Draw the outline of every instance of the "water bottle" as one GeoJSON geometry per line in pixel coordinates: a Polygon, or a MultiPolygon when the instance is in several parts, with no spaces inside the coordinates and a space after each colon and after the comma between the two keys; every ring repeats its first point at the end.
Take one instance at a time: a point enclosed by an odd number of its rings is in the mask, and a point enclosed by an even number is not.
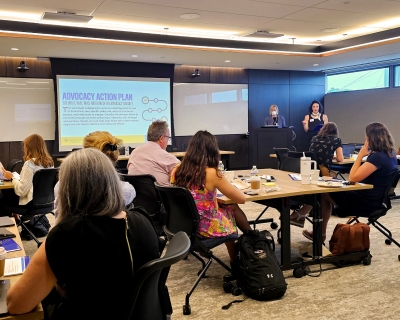
{"type": "Polygon", "coordinates": [[[219,161],[218,168],[223,175],[224,173],[224,165],[222,161],[219,161]]]}
{"type": "Polygon", "coordinates": [[[258,172],[259,173],[257,168],[254,164],[251,170],[250,174],[251,178],[253,176],[258,176],[258,172]]]}

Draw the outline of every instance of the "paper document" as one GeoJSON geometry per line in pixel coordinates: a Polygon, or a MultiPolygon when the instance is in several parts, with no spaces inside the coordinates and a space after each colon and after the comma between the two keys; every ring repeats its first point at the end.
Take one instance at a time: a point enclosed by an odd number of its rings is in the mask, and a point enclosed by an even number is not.
{"type": "Polygon", "coordinates": [[[22,274],[28,265],[30,260],[30,256],[24,256],[26,257],[10,258],[6,259],[5,262],[5,271],[4,276],[9,276],[13,275],[22,274]]]}

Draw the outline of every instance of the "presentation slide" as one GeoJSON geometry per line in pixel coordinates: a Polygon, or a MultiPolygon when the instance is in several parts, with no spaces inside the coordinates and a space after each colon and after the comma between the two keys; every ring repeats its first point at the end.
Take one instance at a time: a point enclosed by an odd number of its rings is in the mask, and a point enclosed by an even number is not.
{"type": "Polygon", "coordinates": [[[170,78],[131,78],[109,77],[69,76],[57,75],[58,107],[59,151],[70,151],[74,148],[81,148],[84,136],[93,131],[108,131],[113,135],[123,140],[125,146],[136,147],[147,142],[147,131],[151,122],[160,119],[168,122],[171,129],[170,78]]]}
{"type": "Polygon", "coordinates": [[[55,132],[55,113],[54,88],[53,81],[49,79],[21,78],[0,78],[0,110],[1,114],[0,123],[0,141],[22,141],[28,136],[32,134],[39,134],[46,140],[54,140],[55,132]]]}

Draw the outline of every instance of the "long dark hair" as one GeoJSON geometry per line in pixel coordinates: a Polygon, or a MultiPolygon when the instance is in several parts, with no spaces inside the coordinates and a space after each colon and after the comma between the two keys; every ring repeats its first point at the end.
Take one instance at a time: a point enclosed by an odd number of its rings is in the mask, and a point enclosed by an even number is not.
{"type": "Polygon", "coordinates": [[[317,100],[313,100],[310,105],[309,107],[309,111],[310,115],[312,112],[312,108],[313,104],[317,103],[319,106],[319,113],[322,114],[323,114],[324,111],[323,108],[322,104],[317,100]]]}
{"type": "Polygon", "coordinates": [[[368,139],[369,147],[372,151],[377,151],[386,153],[390,157],[394,156],[396,152],[394,148],[394,142],[391,133],[385,125],[381,123],[370,123],[366,128],[366,134],[368,139]]]}
{"type": "Polygon", "coordinates": [[[220,155],[216,138],[212,134],[207,131],[198,131],[190,140],[188,148],[180,166],[177,169],[175,175],[175,185],[181,186],[189,188],[202,188],[205,183],[205,177],[206,173],[205,171],[207,167],[216,169],[219,176],[222,174],[217,170],[220,159],[220,155]]]}
{"type": "Polygon", "coordinates": [[[318,136],[326,137],[330,136],[334,136],[337,137],[339,133],[338,134],[338,129],[336,124],[332,122],[329,122],[325,124],[324,125],[318,133],[318,136]]]}

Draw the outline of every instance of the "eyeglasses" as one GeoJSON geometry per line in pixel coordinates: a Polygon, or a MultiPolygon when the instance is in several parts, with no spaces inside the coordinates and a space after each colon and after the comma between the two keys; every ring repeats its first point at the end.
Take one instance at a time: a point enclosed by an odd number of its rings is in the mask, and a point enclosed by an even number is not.
{"type": "Polygon", "coordinates": [[[163,136],[168,138],[168,139],[172,137],[170,136],[165,135],[163,136]]]}

